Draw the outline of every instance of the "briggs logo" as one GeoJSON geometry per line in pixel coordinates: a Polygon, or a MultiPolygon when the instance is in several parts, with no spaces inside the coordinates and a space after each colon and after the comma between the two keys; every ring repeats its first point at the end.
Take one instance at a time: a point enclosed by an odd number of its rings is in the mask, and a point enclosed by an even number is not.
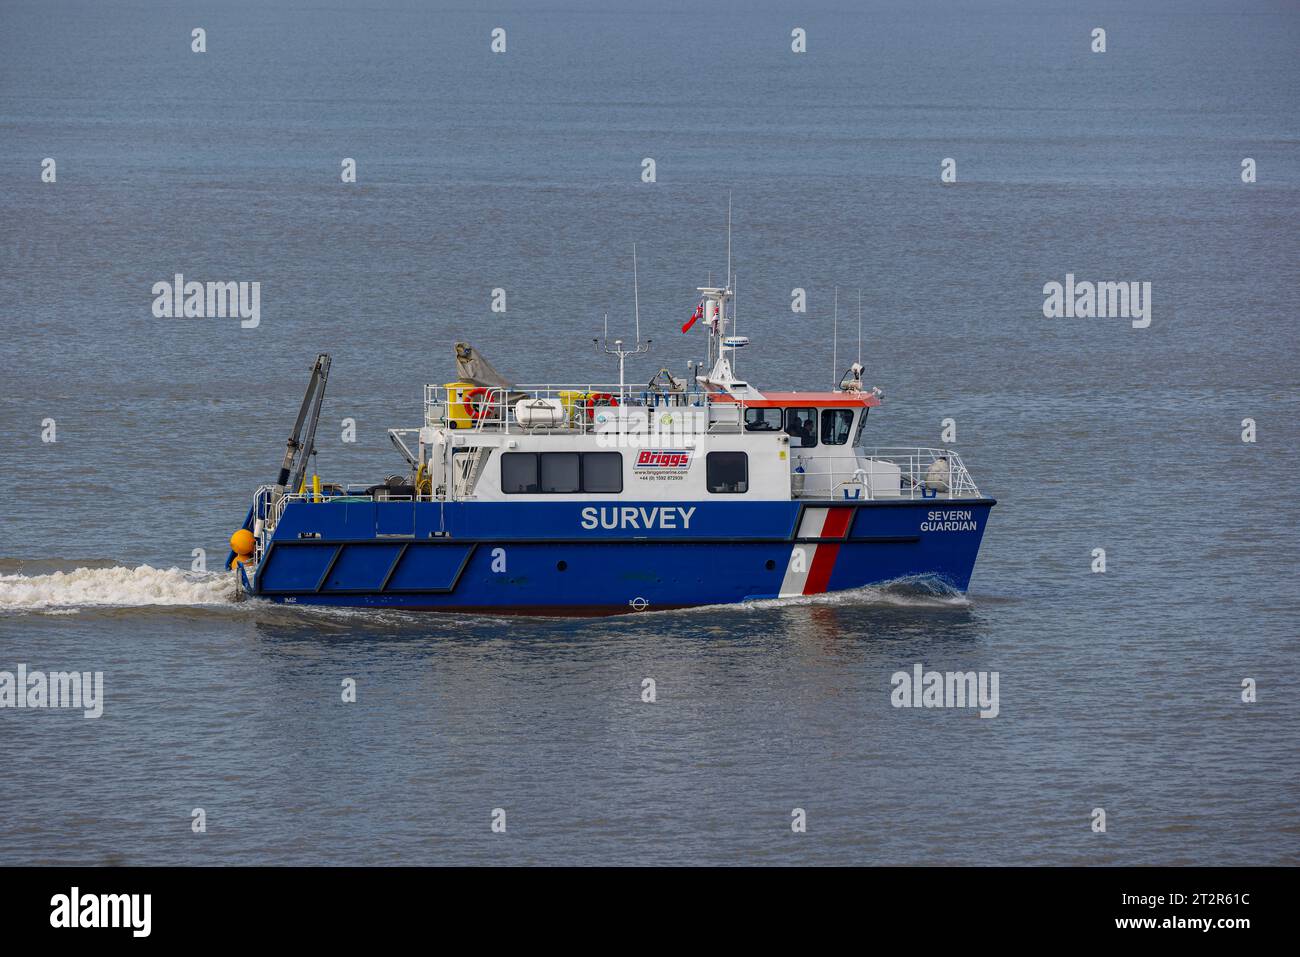
{"type": "Polygon", "coordinates": [[[639,452],[634,466],[639,469],[658,469],[685,470],[689,468],[692,452],[688,450],[645,449],[639,452]]]}

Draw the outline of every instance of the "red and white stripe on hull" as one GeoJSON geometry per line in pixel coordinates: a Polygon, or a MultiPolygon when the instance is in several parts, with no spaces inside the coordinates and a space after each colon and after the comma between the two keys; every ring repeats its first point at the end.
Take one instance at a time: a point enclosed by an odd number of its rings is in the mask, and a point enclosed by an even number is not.
{"type": "Polygon", "coordinates": [[[797,539],[831,538],[837,540],[830,542],[796,542],[793,546],[779,593],[780,597],[818,594],[826,592],[840,547],[840,541],[848,530],[854,511],[852,507],[809,507],[804,510],[796,536],[797,539]]]}

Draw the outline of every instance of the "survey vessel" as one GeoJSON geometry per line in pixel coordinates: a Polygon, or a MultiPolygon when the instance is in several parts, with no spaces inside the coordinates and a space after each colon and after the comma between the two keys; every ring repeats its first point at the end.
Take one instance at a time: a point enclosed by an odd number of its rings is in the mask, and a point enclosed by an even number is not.
{"type": "Polygon", "coordinates": [[[725,284],[701,287],[684,333],[699,327],[707,337],[707,359],[682,378],[665,369],[629,385],[626,362],[647,353],[638,328],[636,344],[596,340],[618,362],[619,382],[522,384],[505,377],[466,342],[455,345],[456,380],[425,386],[420,424],[387,430],[403,466],[366,482],[340,482],[316,465],[315,434],[332,359],[319,355],[276,481],[258,488],[228,558],[244,594],[280,603],[564,615],[630,612],[816,595],[900,580],[966,591],[994,499],[981,493],[956,450],[877,447],[871,413],[882,405],[882,390],[864,385],[862,362],[854,362],[828,391],[763,390],[735,374],[735,353],[752,345],[731,330],[733,291],[729,267],[725,284]]]}

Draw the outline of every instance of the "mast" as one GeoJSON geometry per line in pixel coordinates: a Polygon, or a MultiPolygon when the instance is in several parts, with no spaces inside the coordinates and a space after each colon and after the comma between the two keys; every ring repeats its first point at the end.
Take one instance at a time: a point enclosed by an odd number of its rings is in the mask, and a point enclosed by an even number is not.
{"type": "MultiPolygon", "coordinates": [[[[738,341],[743,340],[738,334],[738,278],[733,275],[733,280],[732,285],[733,289],[732,324],[732,330],[734,339],[738,341]]],[[[733,372],[735,371],[733,359],[733,372]]]]}
{"type": "Polygon", "coordinates": [[[704,320],[709,329],[709,361],[711,368],[707,380],[717,384],[725,384],[735,378],[727,354],[729,350],[726,342],[727,326],[729,320],[727,304],[733,297],[731,265],[732,251],[732,196],[730,190],[728,196],[726,250],[727,266],[723,285],[719,287],[709,286],[697,288],[705,300],[704,320]]]}
{"type": "Polygon", "coordinates": [[[728,334],[728,324],[734,327],[736,320],[734,306],[728,307],[735,299],[735,277],[732,271],[731,214],[731,196],[729,192],[727,219],[727,271],[723,286],[713,286],[711,271],[709,285],[697,288],[702,301],[704,322],[708,329],[707,375],[696,375],[696,381],[707,386],[717,387],[735,395],[756,396],[758,392],[735,376],[732,354],[738,349],[748,344],[746,337],[728,334]]]}

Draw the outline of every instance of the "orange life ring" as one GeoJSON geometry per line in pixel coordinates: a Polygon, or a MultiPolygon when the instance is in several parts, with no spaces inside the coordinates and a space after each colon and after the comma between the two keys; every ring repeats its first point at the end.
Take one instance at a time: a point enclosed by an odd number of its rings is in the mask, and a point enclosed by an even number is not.
{"type": "Polygon", "coordinates": [[[587,404],[587,417],[589,421],[594,421],[594,410],[597,405],[617,407],[619,403],[617,397],[609,393],[592,393],[588,395],[587,404]]]}
{"type": "Polygon", "coordinates": [[[476,422],[486,418],[493,405],[490,396],[490,392],[487,388],[477,387],[465,393],[462,400],[467,413],[476,422]]]}

